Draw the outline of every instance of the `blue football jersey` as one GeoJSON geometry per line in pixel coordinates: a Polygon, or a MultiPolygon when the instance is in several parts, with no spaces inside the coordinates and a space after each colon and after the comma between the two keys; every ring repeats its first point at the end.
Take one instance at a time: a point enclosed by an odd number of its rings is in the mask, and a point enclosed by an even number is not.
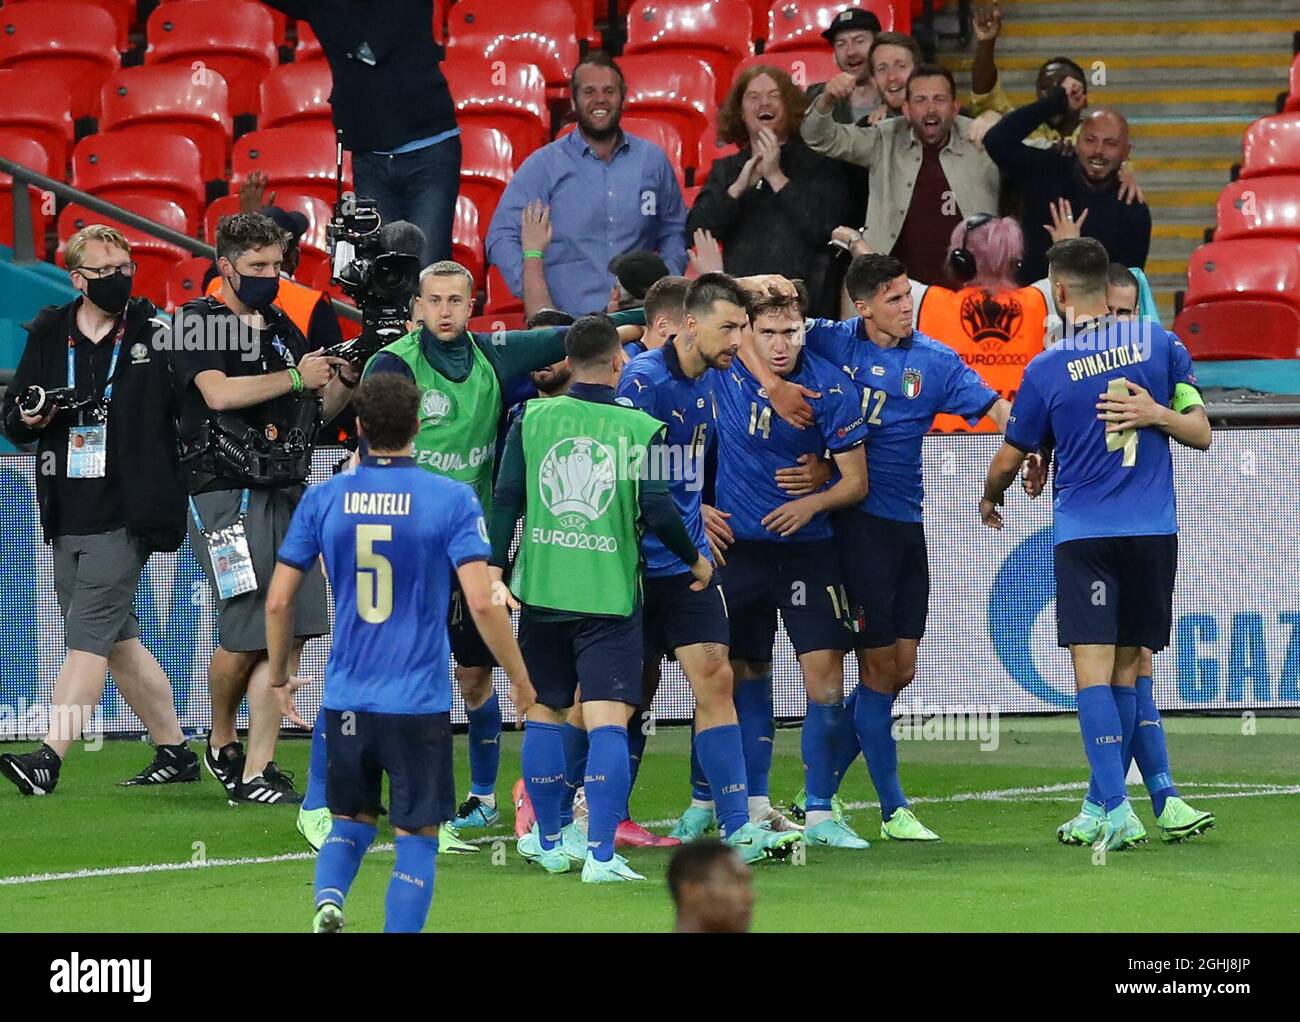
{"type": "Polygon", "coordinates": [[[1173,534],[1177,527],[1170,437],[1160,429],[1150,428],[1107,434],[1096,405],[1112,381],[1124,379],[1144,387],[1158,404],[1170,405],[1178,383],[1196,385],[1191,358],[1183,344],[1155,322],[1117,322],[1082,331],[1036,356],[1028,365],[1007,426],[1006,441],[1027,452],[1038,451],[1045,443],[1054,442],[1056,462],[1053,489],[1055,544],[1081,538],[1173,534]]]}
{"type": "Polygon", "coordinates": [[[800,431],[786,423],[773,409],[766,391],[738,359],[719,376],[715,391],[718,408],[719,446],[716,497],[719,508],[733,515],[729,521],[736,538],[765,541],[808,542],[832,538],[829,514],[818,514],[792,536],[784,538],[763,526],[762,519],[776,508],[796,498],[779,488],[775,478],[776,470],[795,466],[800,455],[811,453],[816,455],[849,449],[867,440],[868,432],[858,396],[848,377],[832,364],[804,349],[786,379],[821,393],[821,397],[810,399],[816,421],[814,426],[800,431]]]}
{"type": "Polygon", "coordinates": [[[820,319],[809,321],[804,335],[809,349],[843,369],[852,379],[859,392],[862,412],[870,428],[866,448],[870,490],[859,508],[878,517],[921,523],[923,519],[922,442],[938,412],[961,415],[974,426],[999,397],[952,349],[917,330],[893,348],[883,348],[868,339],[860,317],[843,321],[820,319]]]}
{"type": "MultiPolygon", "coordinates": [[[[665,445],[669,455],[667,470],[673,500],[697,549],[711,559],[701,513],[706,451],[713,438],[715,421],[714,384],[717,374],[711,369],[698,379],[689,379],[682,370],[672,341],[661,348],[641,353],[623,368],[617,392],[619,402],[642,410],[667,425],[665,445]]],[[[647,532],[641,542],[646,575],[651,577],[675,575],[689,571],[689,567],[667,549],[653,533],[647,532]]]]}
{"type": "Polygon", "coordinates": [[[361,466],[308,489],[295,512],[277,558],[298,570],[308,570],[318,555],[323,555],[335,606],[333,641],[327,665],[323,705],[327,708],[397,714],[430,714],[450,711],[449,648],[446,625],[452,571],[469,561],[489,559],[490,549],[481,507],[470,486],[418,469],[411,458],[365,458],[361,466]]]}

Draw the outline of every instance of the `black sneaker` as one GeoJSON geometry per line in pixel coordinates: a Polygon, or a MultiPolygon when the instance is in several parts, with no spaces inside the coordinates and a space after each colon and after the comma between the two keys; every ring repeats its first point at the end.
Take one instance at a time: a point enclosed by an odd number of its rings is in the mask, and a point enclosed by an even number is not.
{"type": "Polygon", "coordinates": [[[241,743],[237,741],[227,744],[214,752],[211,742],[211,732],[209,732],[204,754],[203,761],[210,774],[223,785],[228,794],[233,792],[242,777],[244,761],[244,751],[241,743]]]}
{"type": "Polygon", "coordinates": [[[156,745],[154,759],[141,772],[118,783],[119,787],[156,785],[198,781],[200,773],[198,756],[183,743],[176,745],[156,745]]]}
{"type": "Polygon", "coordinates": [[[275,761],[270,761],[260,775],[247,782],[239,781],[229,796],[229,800],[232,804],[241,803],[298,805],[303,801],[303,796],[294,789],[293,782],[293,774],[280,771],[275,761]]]}
{"type": "Polygon", "coordinates": [[[38,749],[26,754],[0,754],[0,773],[15,785],[24,796],[45,795],[51,793],[56,787],[61,766],[61,758],[43,742],[38,749]]]}

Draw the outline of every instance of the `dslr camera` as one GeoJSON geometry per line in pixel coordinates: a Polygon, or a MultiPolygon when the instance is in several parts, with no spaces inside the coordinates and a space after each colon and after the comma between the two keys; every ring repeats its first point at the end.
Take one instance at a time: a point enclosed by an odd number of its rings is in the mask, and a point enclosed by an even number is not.
{"type": "Polygon", "coordinates": [[[26,388],[17,395],[15,402],[21,413],[31,416],[42,417],[53,411],[60,410],[78,412],[90,411],[92,418],[101,419],[105,416],[99,415],[101,402],[93,397],[78,398],[73,387],[67,387],[48,390],[37,385],[33,385],[26,388]]]}

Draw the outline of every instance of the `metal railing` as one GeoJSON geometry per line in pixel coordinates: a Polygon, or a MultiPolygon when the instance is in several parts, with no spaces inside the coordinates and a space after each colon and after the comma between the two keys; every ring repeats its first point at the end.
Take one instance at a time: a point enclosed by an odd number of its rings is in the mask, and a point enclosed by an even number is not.
{"type": "MultiPolygon", "coordinates": [[[[0,172],[13,177],[11,201],[13,206],[13,261],[17,264],[30,264],[38,262],[33,239],[33,223],[27,187],[36,187],[68,202],[73,202],[87,209],[185,250],[193,255],[215,260],[216,252],[213,246],[160,224],[127,209],[80,190],[19,163],[0,157],[0,172]]],[[[331,298],[331,304],[337,314],[358,323],[362,316],[355,306],[331,298]]]]}

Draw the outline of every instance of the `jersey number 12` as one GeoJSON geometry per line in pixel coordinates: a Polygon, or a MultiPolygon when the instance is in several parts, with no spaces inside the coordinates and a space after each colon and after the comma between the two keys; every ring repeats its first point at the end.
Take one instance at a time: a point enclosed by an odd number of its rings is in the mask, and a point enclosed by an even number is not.
{"type": "Polygon", "coordinates": [[[390,618],[393,607],[393,583],[392,566],[390,560],[374,551],[374,543],[390,542],[392,538],[392,526],[388,524],[357,524],[356,529],[356,606],[359,617],[367,623],[379,624],[390,618]]]}

